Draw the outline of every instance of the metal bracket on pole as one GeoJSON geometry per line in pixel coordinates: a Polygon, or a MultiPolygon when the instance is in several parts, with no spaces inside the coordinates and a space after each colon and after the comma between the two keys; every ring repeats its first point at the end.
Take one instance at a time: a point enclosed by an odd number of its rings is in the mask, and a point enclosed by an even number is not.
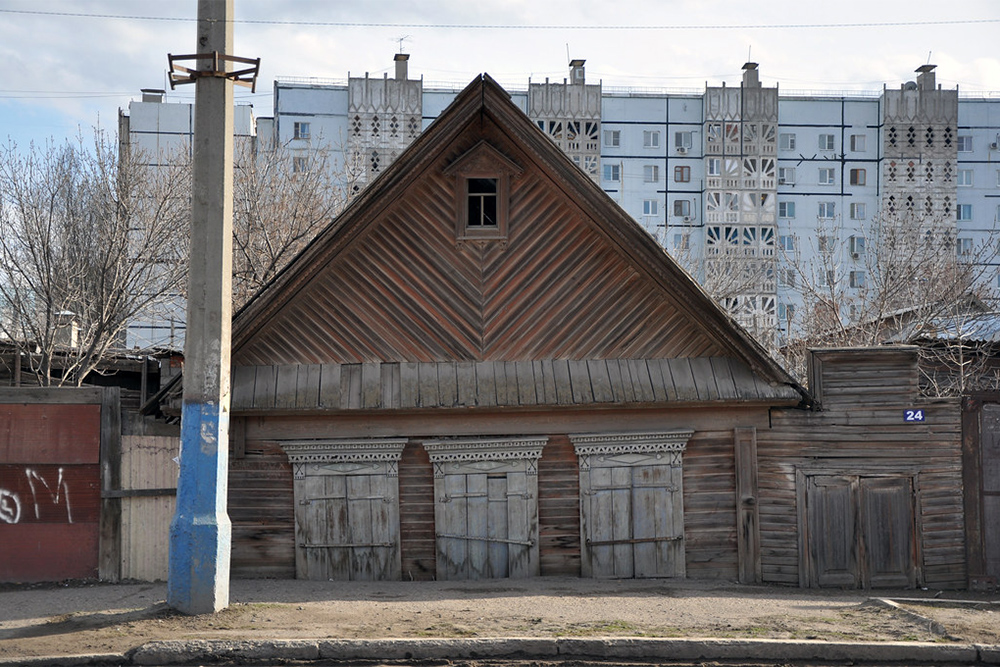
{"type": "Polygon", "coordinates": [[[225,55],[218,52],[213,52],[202,54],[176,55],[168,54],[169,70],[169,80],[172,91],[179,84],[193,83],[200,77],[213,77],[230,79],[236,84],[251,88],[254,93],[256,89],[256,82],[259,72],[260,58],[254,59],[225,55]],[[197,70],[176,64],[177,61],[194,60],[208,60],[212,60],[212,68],[207,70],[197,70]],[[232,62],[254,65],[252,67],[236,71],[228,72],[219,63],[232,62]]]}

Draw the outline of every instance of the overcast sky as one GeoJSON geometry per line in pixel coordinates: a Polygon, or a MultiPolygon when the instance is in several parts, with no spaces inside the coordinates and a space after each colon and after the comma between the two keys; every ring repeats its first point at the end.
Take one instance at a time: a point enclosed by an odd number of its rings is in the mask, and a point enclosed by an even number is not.
{"type": "MultiPolygon", "coordinates": [[[[423,77],[426,85],[467,83],[478,73],[487,72],[503,84],[525,86],[528,79],[566,78],[568,57],[587,59],[587,82],[603,81],[605,86],[702,90],[704,85],[739,84],[743,62],[759,62],[762,82],[789,91],[879,90],[915,78],[914,69],[928,61],[937,65],[938,83],[967,92],[991,91],[1000,100],[1000,0],[970,0],[954,3],[926,0],[563,0],[349,0],[235,0],[235,55],[262,58],[257,95],[237,87],[237,100],[252,102],[257,116],[271,115],[274,77],[317,77],[343,80],[349,75],[392,73],[392,57],[401,44],[410,55],[410,77],[423,77]]],[[[194,52],[197,8],[196,0],[0,0],[0,138],[22,144],[62,138],[98,124],[114,130],[118,111],[138,96],[141,88],[166,88],[167,55],[194,52]]],[[[191,101],[192,85],[168,92],[168,101],[191,101]]]]}

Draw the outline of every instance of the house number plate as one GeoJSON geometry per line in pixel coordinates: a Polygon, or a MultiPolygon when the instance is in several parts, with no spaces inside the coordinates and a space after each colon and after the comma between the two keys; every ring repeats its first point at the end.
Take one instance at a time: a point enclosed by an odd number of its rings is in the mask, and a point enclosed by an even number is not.
{"type": "Polygon", "coordinates": [[[922,409],[906,409],[903,414],[904,422],[925,422],[925,411],[922,409]]]}

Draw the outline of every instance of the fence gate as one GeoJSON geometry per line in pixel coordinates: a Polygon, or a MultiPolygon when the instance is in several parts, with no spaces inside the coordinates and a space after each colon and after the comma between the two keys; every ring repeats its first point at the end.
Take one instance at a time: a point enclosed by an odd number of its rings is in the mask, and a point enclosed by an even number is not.
{"type": "Polygon", "coordinates": [[[535,576],[539,573],[537,463],[547,438],[503,438],[499,439],[461,439],[424,442],[434,469],[435,489],[435,530],[437,546],[436,566],[438,579],[446,580],[521,577],[535,576]]]}
{"type": "Polygon", "coordinates": [[[682,475],[682,455],[692,431],[660,433],[570,435],[579,458],[583,576],[604,578],[685,577],[685,562],[682,475]]]}
{"type": "Polygon", "coordinates": [[[117,519],[108,512],[102,512],[102,452],[111,449],[118,436],[117,422],[119,393],[117,389],[33,389],[0,389],[0,581],[15,582],[50,581],[72,578],[93,578],[98,576],[103,547],[108,548],[112,541],[102,539],[102,519],[112,522],[117,519]]]}
{"type": "Polygon", "coordinates": [[[907,588],[916,585],[917,569],[915,530],[915,479],[910,476],[888,475],[877,476],[845,473],[805,474],[799,472],[800,499],[805,503],[800,551],[807,559],[800,571],[804,577],[803,586],[822,587],[884,587],[907,588]]]}
{"type": "Polygon", "coordinates": [[[397,580],[401,578],[399,523],[398,462],[405,444],[406,439],[382,439],[378,440],[333,440],[282,444],[292,466],[294,477],[296,578],[315,580],[397,580]]]}

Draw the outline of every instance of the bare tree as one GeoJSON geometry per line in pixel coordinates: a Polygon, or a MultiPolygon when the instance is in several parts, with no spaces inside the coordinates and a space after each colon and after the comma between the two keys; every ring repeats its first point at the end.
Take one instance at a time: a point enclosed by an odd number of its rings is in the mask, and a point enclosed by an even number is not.
{"type": "Polygon", "coordinates": [[[341,211],[354,191],[355,179],[349,169],[338,169],[332,158],[333,152],[321,142],[307,151],[296,151],[283,144],[261,150],[256,142],[244,141],[237,146],[234,182],[234,307],[240,307],[265,285],[341,211]]]}
{"type": "Polygon", "coordinates": [[[925,355],[933,353],[937,360],[926,368],[945,363],[959,376],[945,383],[939,369],[934,380],[925,368],[925,386],[934,395],[961,392],[983,369],[966,357],[970,351],[962,339],[985,319],[996,318],[991,305],[998,295],[987,272],[998,251],[996,239],[975,244],[957,237],[954,222],[907,212],[886,212],[847,231],[837,220],[821,220],[806,253],[796,238],[795,251],[783,257],[793,273],[794,291],[800,304],[789,317],[781,351],[789,367],[801,374],[807,348],[821,347],[855,347],[915,341],[933,330],[937,345],[923,347],[925,355]]]}
{"type": "Polygon", "coordinates": [[[0,332],[30,364],[41,385],[80,385],[112,348],[121,347],[127,325],[138,315],[180,291],[188,219],[187,184],[183,171],[145,168],[142,157],[134,150],[119,151],[118,143],[97,129],[91,145],[81,137],[61,145],[32,146],[24,152],[11,143],[0,150],[0,296],[3,300],[0,332]]]}

